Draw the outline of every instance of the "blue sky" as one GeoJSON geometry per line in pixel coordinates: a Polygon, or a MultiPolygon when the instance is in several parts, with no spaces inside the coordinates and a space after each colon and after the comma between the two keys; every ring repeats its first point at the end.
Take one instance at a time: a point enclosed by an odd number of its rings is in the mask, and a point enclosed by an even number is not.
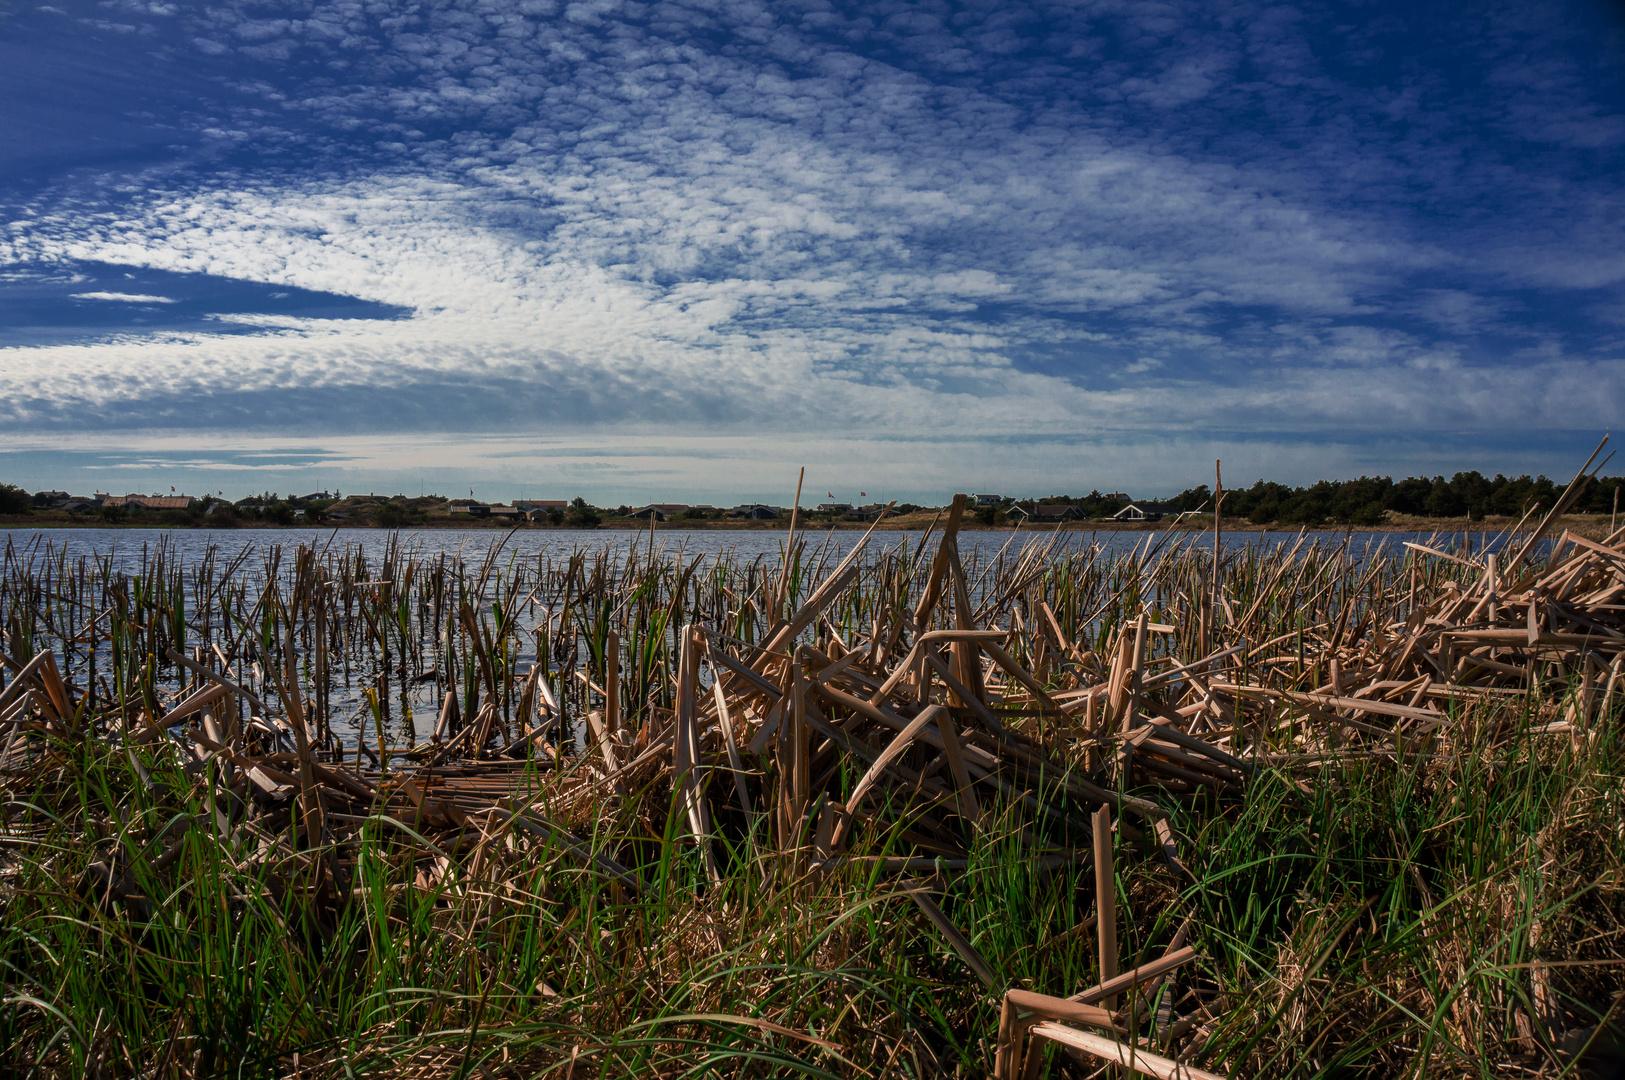
{"type": "Polygon", "coordinates": [[[1571,471],[1625,402],[1625,11],[1618,2],[1482,4],[1085,2],[1068,4],[491,2],[0,0],[0,475],[31,488],[476,491],[488,496],[785,500],[802,463],[811,489],[925,500],[963,489],[1042,493],[1117,487],[1158,495],[1205,481],[1223,456],[1227,483],[1384,473],[1571,471]]]}

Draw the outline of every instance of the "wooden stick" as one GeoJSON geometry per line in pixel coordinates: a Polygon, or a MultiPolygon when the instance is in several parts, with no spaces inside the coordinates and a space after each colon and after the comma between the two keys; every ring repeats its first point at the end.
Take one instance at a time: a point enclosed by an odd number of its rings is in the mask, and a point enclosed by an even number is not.
{"type": "Polygon", "coordinates": [[[606,635],[606,659],[604,720],[606,729],[612,735],[619,732],[621,724],[620,691],[620,639],[617,631],[611,628],[606,635]]]}
{"type": "Polygon", "coordinates": [[[711,649],[707,654],[714,663],[719,663],[730,672],[751,684],[753,691],[766,695],[771,701],[782,697],[782,689],[754,670],[740,663],[723,649],[711,649]]]}
{"type": "Polygon", "coordinates": [[[1067,1000],[1021,990],[1011,990],[1006,993],[1002,1006],[994,1073],[996,1080],[1016,1080],[1032,1073],[1042,1059],[1036,1055],[1023,1053],[1027,1034],[1035,1024],[1046,1021],[1064,1021],[1087,1024],[1116,1032],[1112,1014],[1094,1006],[1081,1005],[1067,1000]],[[1025,1056],[1027,1068],[1021,1068],[1025,1056]]]}
{"type": "Polygon", "coordinates": [[[996,1038],[995,1059],[993,1074],[994,1080],[1017,1080],[1021,1059],[1021,1047],[1025,1037],[1025,1029],[1018,1027],[1016,1021],[1016,1009],[1007,992],[1001,1006],[1000,1021],[996,1038]]]}
{"type": "Polygon", "coordinates": [[[884,518],[882,513],[789,622],[774,633],[763,649],[770,652],[789,646],[858,575],[861,568],[857,563],[872,534],[884,518]]]}
{"type": "Polygon", "coordinates": [[[290,613],[284,647],[284,669],[281,689],[284,707],[294,734],[300,765],[301,796],[305,842],[311,848],[320,846],[324,840],[323,809],[316,789],[311,748],[297,673],[297,658],[292,617],[290,613]]]}
{"type": "MultiPolygon", "coordinates": [[[[713,692],[718,714],[719,725],[722,732],[739,802],[748,823],[754,821],[754,812],[745,779],[745,773],[732,728],[732,720],[723,689],[720,674],[712,663],[713,692]]],[[[707,657],[710,661],[714,654],[707,643],[707,657]]]]}
{"type": "Polygon", "coordinates": [[[932,721],[945,712],[941,706],[933,705],[925,710],[895,736],[873,761],[846,801],[848,812],[854,812],[859,808],[863,798],[879,779],[882,774],[905,752],[915,739],[932,721]]]}
{"type": "MultiPolygon", "coordinates": [[[[957,550],[957,539],[945,537],[943,542],[948,548],[948,567],[953,593],[953,610],[956,629],[962,631],[976,630],[970,604],[965,574],[957,550]]],[[[975,644],[964,640],[955,642],[950,646],[956,675],[961,683],[970,689],[975,699],[985,705],[987,700],[981,666],[977,658],[975,644]]]]}
{"type": "Polygon", "coordinates": [[[926,665],[938,675],[949,689],[955,693],[982,722],[989,731],[1002,738],[1005,733],[1002,725],[988,707],[974,697],[974,693],[957,679],[948,665],[931,652],[922,655],[926,665]]]}
{"type": "Polygon", "coordinates": [[[1000,646],[991,641],[983,641],[978,643],[981,649],[985,651],[1007,672],[1033,694],[1042,708],[1054,713],[1060,713],[1060,707],[1043,687],[1000,646]]]}
{"type": "Polygon", "coordinates": [[[230,692],[226,687],[214,682],[195,692],[166,712],[163,717],[153,719],[145,730],[130,737],[131,744],[143,744],[161,739],[169,727],[194,714],[230,692]]]}
{"type": "Polygon", "coordinates": [[[963,493],[954,495],[947,519],[943,526],[943,536],[938,545],[926,583],[914,612],[914,624],[917,632],[924,632],[932,611],[938,603],[942,579],[947,570],[950,547],[945,546],[951,540],[956,537],[966,503],[966,497],[963,493]]]}
{"type": "Polygon", "coordinates": [[[777,793],[777,825],[778,841],[781,854],[788,852],[793,845],[794,763],[793,757],[795,742],[791,732],[794,722],[794,701],[798,696],[799,682],[794,675],[794,669],[800,665],[792,664],[786,678],[790,685],[788,697],[779,704],[775,746],[775,774],[777,793]]]}
{"type": "Polygon", "coordinates": [[[941,736],[949,768],[955,782],[955,795],[959,801],[960,815],[975,826],[982,822],[982,811],[964,760],[957,731],[950,714],[944,709],[936,708],[935,718],[936,727],[941,736]]]}
{"type": "MultiPolygon", "coordinates": [[[[1155,736],[1166,739],[1196,753],[1210,758],[1245,774],[1249,774],[1255,770],[1253,765],[1203,741],[1187,734],[1170,724],[1161,724],[1141,717],[1136,726],[1152,725],[1156,727],[1155,736]]],[[[1145,704],[1150,705],[1154,704],[1146,700],[1145,704]]]]}
{"type": "MultiPolygon", "coordinates": [[[[1136,707],[1136,699],[1142,692],[1142,677],[1147,639],[1148,612],[1142,608],[1136,621],[1133,651],[1128,673],[1124,712],[1121,723],[1121,732],[1126,733],[1131,729],[1136,707]]],[[[1122,787],[1128,787],[1126,775],[1122,787]]]]}
{"type": "Polygon", "coordinates": [[[1145,1073],[1163,1080],[1226,1080],[1225,1076],[1184,1064],[1116,1040],[1078,1030],[1054,1021],[1041,1021],[1029,1030],[1030,1037],[1049,1039],[1080,1050],[1124,1068],[1131,1073],[1145,1073]]]}
{"type": "Polygon", "coordinates": [[[69,700],[67,690],[56,664],[54,654],[47,650],[44,654],[44,664],[39,674],[39,680],[63,722],[71,725],[74,720],[74,708],[69,700]]]}
{"type": "Polygon", "coordinates": [[[49,650],[43,650],[24,665],[0,693],[0,708],[3,708],[15,698],[20,696],[25,691],[28,680],[36,678],[50,656],[49,650]]]}
{"type": "Polygon", "coordinates": [[[1048,603],[1041,600],[1035,605],[1040,617],[1048,628],[1057,644],[1063,651],[1067,652],[1081,665],[1086,665],[1085,656],[1079,651],[1077,647],[1064,633],[1057,617],[1048,603]]]}
{"type": "Polygon", "coordinates": [[[795,833],[794,843],[800,847],[800,831],[803,827],[809,806],[810,792],[810,731],[807,721],[807,682],[803,664],[797,661],[793,666],[793,683],[791,717],[791,735],[793,743],[792,766],[792,817],[791,826],[795,833]]]}
{"type": "Polygon", "coordinates": [[[166,647],[165,654],[170,660],[203,677],[214,681],[224,686],[232,692],[243,697],[263,715],[267,715],[270,711],[257,696],[236,682],[192,660],[176,650],[166,647]]]}
{"type": "MultiPolygon", "coordinates": [[[[586,717],[589,728],[604,760],[606,775],[612,776],[620,772],[614,748],[614,741],[609,735],[607,727],[598,710],[590,710],[586,717]]],[[[625,794],[624,785],[617,781],[613,784],[617,794],[625,794]]]]}
{"type": "Polygon", "coordinates": [[[999,640],[1009,636],[1005,630],[959,630],[945,629],[923,632],[916,637],[914,644],[902,660],[895,665],[891,673],[871,698],[871,704],[879,704],[895,690],[908,676],[913,669],[923,648],[940,641],[968,640],[982,642],[999,640]]]}
{"type": "Polygon", "coordinates": [[[784,602],[787,591],[790,560],[793,558],[799,511],[799,501],[805,474],[805,466],[801,466],[798,479],[790,523],[788,539],[781,567],[780,579],[773,600],[773,612],[775,618],[782,618],[784,613],[784,602]]]}
{"type": "MultiPolygon", "coordinates": [[[[1098,954],[1102,985],[1108,984],[1117,976],[1118,955],[1115,911],[1116,899],[1111,830],[1111,812],[1109,806],[1102,806],[1093,814],[1093,824],[1098,931],[1098,954]]],[[[1114,993],[1101,998],[1103,1005],[1109,1012],[1116,1009],[1116,998],[1114,993]]]]}
{"type": "Polygon", "coordinates": [[[1123,993],[1142,983],[1158,977],[1194,959],[1196,955],[1193,947],[1185,946],[1162,957],[1101,982],[1095,986],[1070,996],[1067,1000],[1087,1004],[1102,1004],[1109,1009],[1113,1009],[1116,995],[1123,993]]]}

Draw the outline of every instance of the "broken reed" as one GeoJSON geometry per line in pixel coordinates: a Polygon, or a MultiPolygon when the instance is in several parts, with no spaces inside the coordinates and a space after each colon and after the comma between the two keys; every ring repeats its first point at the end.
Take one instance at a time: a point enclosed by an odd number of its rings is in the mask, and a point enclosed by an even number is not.
{"type": "MultiPolygon", "coordinates": [[[[650,709],[671,707],[677,628],[690,620],[754,645],[839,558],[830,538],[797,541],[783,576],[777,559],[695,555],[641,544],[526,556],[502,541],[473,562],[442,553],[416,557],[395,534],[376,558],[359,545],[289,552],[278,544],[226,552],[213,543],[189,566],[169,538],[137,553],[88,555],[40,538],[21,551],[9,534],[0,571],[0,627],[15,658],[58,649],[69,683],[83,688],[89,706],[159,715],[158,699],[194,681],[173,654],[227,666],[263,701],[275,701],[274,673],[290,630],[323,748],[349,747],[376,761],[380,722],[391,745],[429,740],[447,703],[459,719],[484,692],[497,700],[506,724],[531,665],[539,665],[570,727],[601,702],[613,644],[627,722],[640,723],[650,709]]],[[[964,555],[968,586],[979,615],[1017,617],[1043,599],[1085,651],[1148,607],[1154,621],[1177,621],[1180,633],[1153,646],[1174,655],[1201,655],[1203,637],[1235,623],[1238,611],[1210,611],[1205,592],[1211,571],[1191,534],[1151,534],[1132,552],[1109,556],[1103,543],[1057,534],[990,552],[972,547],[964,555]]],[[[1239,546],[1224,559],[1222,604],[1246,608],[1251,632],[1273,636],[1314,626],[1333,611],[1360,609],[1387,594],[1411,563],[1336,544],[1239,546]],[[1294,564],[1290,582],[1278,580],[1287,560],[1294,564]]],[[[907,539],[865,559],[852,586],[829,607],[821,624],[846,637],[857,634],[900,642],[931,565],[907,539]]],[[[1432,561],[1420,568],[1422,589],[1431,589],[1453,571],[1449,562],[1432,561]]],[[[1031,634],[1017,634],[1014,655],[1030,661],[1031,634]]]]}
{"type": "MultiPolygon", "coordinates": [[[[1094,866],[1032,857],[1035,830],[1056,850],[1089,840],[994,798],[960,868],[925,879],[887,877],[880,857],[931,856],[905,817],[854,830],[848,872],[787,872],[769,814],[720,821],[711,860],[689,842],[669,771],[640,777],[638,788],[571,804],[573,839],[516,829],[429,831],[426,814],[362,814],[338,848],[348,892],[320,896],[286,792],[271,791],[248,826],[219,821],[229,762],[189,759],[165,742],[124,747],[202,685],[180,657],[229,676],[236,686],[210,718],[273,765],[291,675],[323,761],[383,790],[462,740],[483,745],[445,768],[467,798],[488,790],[547,806],[596,765],[592,716],[633,732],[669,723],[677,702],[684,624],[698,624],[746,658],[827,579],[839,556],[825,544],[794,542],[787,565],[639,547],[527,557],[499,544],[478,560],[415,556],[394,540],[377,560],[357,548],[209,552],[189,567],[165,544],[132,562],[7,547],[0,601],[11,673],[43,650],[58,655],[75,720],[114,717],[103,740],[49,733],[47,750],[8,730],[0,956],[9,974],[0,1031],[10,1067],[60,1075],[280,1073],[323,1074],[643,1074],[982,1075],[993,1062],[1000,1007],[914,902],[927,886],[997,984],[1064,996],[1101,979],[1094,866]],[[628,883],[581,859],[573,844],[617,854],[628,883]]],[[[1567,1028],[1608,1010],[1619,957],[1618,706],[1588,700],[1587,739],[1532,734],[1577,701],[1571,664],[1535,668],[1527,694],[1449,712],[1456,722],[1407,752],[1344,751],[1351,732],[1319,727],[1278,700],[1227,744],[1261,764],[1241,793],[1166,798],[1192,881],[1137,853],[1147,841],[1109,831],[1123,965],[1164,952],[1183,924],[1202,961],[1132,1013],[1137,1035],[1199,1052],[1204,1068],[1268,1074],[1481,1074],[1539,1058],[1567,1028]],[[1532,961],[1556,954],[1593,963],[1531,981],[1532,961]]],[[[1130,555],[1038,543],[965,559],[963,598],[931,608],[926,628],[1002,627],[1012,660],[1055,694],[1095,681],[1139,620],[1171,628],[1147,641],[1145,671],[1241,646],[1225,669],[1238,686],[1336,688],[1350,653],[1482,569],[1442,558],[1311,544],[1232,548],[1218,564],[1176,534],[1154,534],[1130,555]]],[[[920,629],[910,621],[931,578],[935,546],[903,544],[868,555],[800,639],[831,654],[864,648],[875,671],[901,662],[920,629]]],[[[997,706],[1006,723],[1058,753],[1070,753],[1067,730],[1017,703],[997,706]]],[[[1099,778],[1103,763],[1079,742],[1072,768],[1099,778]]],[[[849,796],[859,777],[845,764],[826,783],[849,796]]],[[[759,765],[742,797],[763,800],[769,764],[759,765]]]]}

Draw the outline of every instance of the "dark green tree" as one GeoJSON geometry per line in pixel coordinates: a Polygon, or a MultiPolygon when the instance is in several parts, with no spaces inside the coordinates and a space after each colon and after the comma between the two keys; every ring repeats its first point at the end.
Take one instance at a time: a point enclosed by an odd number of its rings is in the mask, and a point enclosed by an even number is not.
{"type": "Polygon", "coordinates": [[[32,512],[33,502],[31,494],[25,490],[17,486],[9,484],[0,484],[0,514],[27,514],[32,512]]]}
{"type": "Polygon", "coordinates": [[[586,502],[584,498],[577,496],[571,503],[567,518],[568,523],[573,526],[585,528],[592,528],[598,526],[601,522],[601,516],[597,510],[586,502]]]}

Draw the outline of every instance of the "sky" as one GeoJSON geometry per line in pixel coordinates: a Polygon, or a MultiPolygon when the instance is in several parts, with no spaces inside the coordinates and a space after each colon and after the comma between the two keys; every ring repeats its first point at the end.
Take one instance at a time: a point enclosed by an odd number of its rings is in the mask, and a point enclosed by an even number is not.
{"type": "Polygon", "coordinates": [[[0,481],[78,491],[360,492],[703,502],[789,501],[801,465],[811,494],[937,502],[958,489],[1035,495],[1122,489],[1149,498],[1211,481],[1218,458],[1227,484],[1470,470],[1570,476],[1625,404],[1625,3],[1613,0],[1463,4],[1084,0],[1074,3],[620,2],[616,0],[57,0],[0,0],[0,481]]]}

